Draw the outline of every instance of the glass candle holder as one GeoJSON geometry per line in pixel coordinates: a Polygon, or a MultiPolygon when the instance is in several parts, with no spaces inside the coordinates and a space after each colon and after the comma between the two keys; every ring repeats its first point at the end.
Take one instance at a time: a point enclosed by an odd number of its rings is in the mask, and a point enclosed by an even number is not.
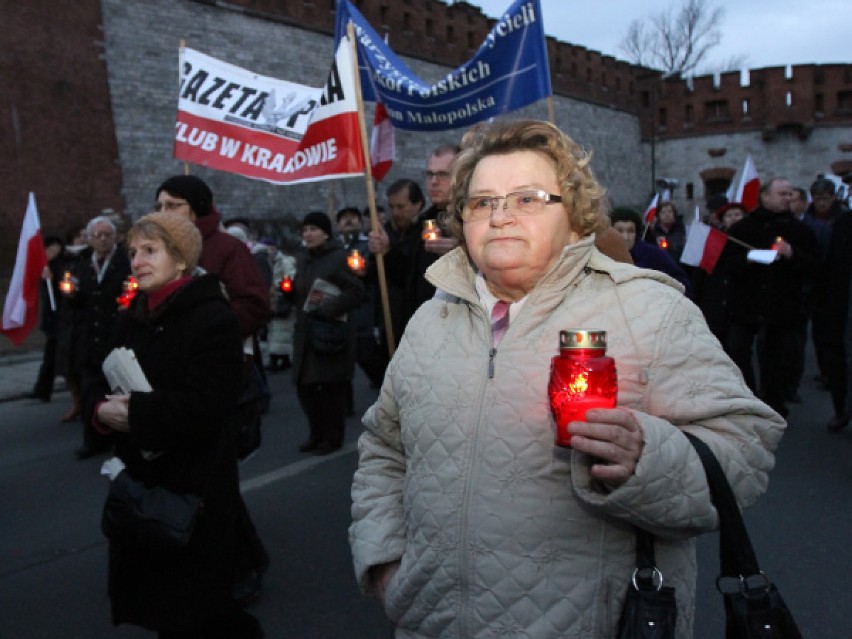
{"type": "Polygon", "coordinates": [[[427,241],[436,240],[441,236],[441,232],[435,220],[431,219],[426,219],[423,223],[422,240],[427,241]]]}
{"type": "Polygon", "coordinates": [[[357,249],[353,249],[350,253],[347,258],[347,263],[350,269],[354,271],[360,270],[364,267],[366,263],[364,258],[357,249]]]}
{"type": "Polygon", "coordinates": [[[282,293],[287,294],[292,293],[293,289],[293,282],[290,277],[285,275],[286,276],[282,277],[279,283],[279,289],[282,293]]]}
{"type": "Polygon", "coordinates": [[[617,401],[617,374],[614,360],[606,355],[606,332],[599,330],[572,329],[559,332],[559,354],[551,360],[551,374],[548,387],[549,399],[556,424],[555,445],[569,448],[571,437],[568,426],[571,421],[586,421],[586,411],[595,408],[615,408],[617,401]]]}
{"type": "Polygon", "coordinates": [[[73,294],[76,290],[76,278],[73,277],[70,271],[64,271],[63,277],[60,281],[58,285],[59,290],[64,294],[73,294]]]}
{"type": "Polygon", "coordinates": [[[122,292],[120,296],[116,298],[116,301],[121,308],[128,308],[130,304],[137,294],[139,287],[138,282],[134,276],[129,275],[122,285],[122,292]]]}

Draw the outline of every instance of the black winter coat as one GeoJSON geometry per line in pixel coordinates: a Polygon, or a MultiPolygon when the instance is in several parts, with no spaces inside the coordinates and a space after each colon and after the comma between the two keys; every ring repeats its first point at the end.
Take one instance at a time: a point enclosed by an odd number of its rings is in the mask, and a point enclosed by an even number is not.
{"type": "Polygon", "coordinates": [[[734,242],[727,242],[723,255],[724,267],[731,273],[729,307],[731,321],[746,324],[767,324],[790,327],[799,325],[806,315],[805,294],[809,279],[815,276],[820,261],[818,244],[814,232],[804,223],[796,219],[792,213],[777,213],[759,207],[730,228],[729,235],[757,249],[770,249],[777,237],[781,237],[792,246],[792,258],[781,258],[768,265],[748,262],[746,258],[748,249],[734,242]]]}
{"type": "MultiPolygon", "coordinates": [[[[120,319],[110,344],[111,348],[123,346],[133,349],[154,391],[131,393],[129,408],[130,433],[116,433],[116,453],[132,477],[146,484],[204,496],[204,510],[188,547],[178,553],[148,551],[111,542],[109,552],[109,590],[114,624],[129,623],[156,630],[198,627],[229,600],[234,569],[235,521],[239,487],[233,421],[243,364],[240,325],[223,294],[219,278],[212,274],[193,279],[148,314],[146,295],[140,293],[120,319]],[[159,454],[152,460],[143,459],[143,450],[159,454]]],[[[101,378],[99,390],[86,400],[92,403],[102,400],[107,391],[105,379],[101,378]]]]}
{"type": "Polygon", "coordinates": [[[118,245],[107,267],[101,282],[97,282],[97,276],[92,260],[92,249],[84,250],[75,264],[73,275],[78,279],[77,290],[74,296],[68,299],[69,306],[73,311],[73,324],[71,340],[71,370],[78,371],[93,367],[99,367],[107,353],[106,344],[115,324],[119,309],[116,299],[122,292],[124,283],[131,271],[126,249],[123,245],[118,245]]]}
{"type": "Polygon", "coordinates": [[[355,353],[355,334],[351,314],[361,304],[364,294],[364,287],[362,282],[347,265],[347,253],[336,239],[326,241],[321,247],[300,254],[297,259],[297,273],[294,282],[296,316],[293,351],[293,379],[296,384],[311,384],[351,380],[354,373],[355,353]],[[350,336],[349,342],[344,352],[333,354],[321,354],[314,351],[306,341],[308,314],[303,310],[310,288],[318,277],[338,287],[342,291],[337,298],[324,301],[318,310],[312,312],[331,320],[346,313],[350,336]]]}

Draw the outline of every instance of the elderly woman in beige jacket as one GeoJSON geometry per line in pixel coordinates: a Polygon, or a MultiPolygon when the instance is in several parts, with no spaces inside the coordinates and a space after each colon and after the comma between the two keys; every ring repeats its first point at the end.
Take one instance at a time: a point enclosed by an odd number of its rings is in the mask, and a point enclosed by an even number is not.
{"type": "Polygon", "coordinates": [[[360,587],[381,599],[399,637],[613,637],[635,562],[636,526],[656,534],[656,562],[678,599],[677,637],[692,636],[696,568],[693,537],[718,525],[701,463],[683,432],[691,432],[709,444],[720,460],[742,506],[750,505],[765,489],[785,422],[751,393],[694,306],[667,275],[614,262],[593,247],[594,233],[606,228],[605,194],[592,175],[587,154],[554,126],[540,121],[504,121],[467,133],[452,172],[452,223],[462,245],[434,264],[425,275],[440,291],[410,321],[376,402],[365,415],[354,482],[350,541],[360,587]],[[572,449],[554,447],[554,424],[547,393],[551,357],[557,354],[559,331],[568,328],[606,329],[610,352],[618,367],[618,407],[589,411],[586,422],[570,422],[572,449]],[[500,301],[509,303],[509,325],[499,342],[492,333],[491,310],[500,301]]]}

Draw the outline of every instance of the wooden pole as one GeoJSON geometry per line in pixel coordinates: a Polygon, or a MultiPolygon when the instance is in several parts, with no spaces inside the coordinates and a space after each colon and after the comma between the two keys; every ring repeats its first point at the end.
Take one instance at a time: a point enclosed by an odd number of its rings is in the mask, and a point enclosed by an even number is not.
{"type": "MultiPolygon", "coordinates": [[[[185,47],[185,39],[181,38],[179,41],[179,50],[180,52],[179,57],[179,61],[185,47]]],[[[184,175],[190,175],[190,168],[188,162],[184,161],[183,164],[183,171],[184,175]]],[[[178,81],[180,87],[180,75],[183,70],[179,68],[178,81]]]]}
{"type": "MultiPolygon", "coordinates": [[[[347,26],[347,33],[352,51],[354,71],[354,80],[358,109],[358,113],[363,153],[365,161],[365,174],[368,204],[370,212],[371,226],[374,230],[381,228],[376,207],[375,190],[372,175],[371,163],[366,125],[358,64],[358,55],[353,22],[350,21],[347,26]]],[[[391,320],[384,260],[382,254],[375,254],[383,313],[389,356],[392,358],[395,351],[395,342],[391,320]]]]}
{"type": "Polygon", "coordinates": [[[552,94],[546,98],[547,109],[548,115],[548,119],[551,124],[556,124],[555,119],[555,111],[553,98],[552,94]]]}

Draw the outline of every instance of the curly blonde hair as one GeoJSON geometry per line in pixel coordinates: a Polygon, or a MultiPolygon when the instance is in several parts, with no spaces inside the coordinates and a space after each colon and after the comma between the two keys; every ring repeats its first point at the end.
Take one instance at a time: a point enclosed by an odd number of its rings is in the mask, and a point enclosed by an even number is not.
{"type": "Polygon", "coordinates": [[[464,227],[460,215],[468,197],[472,175],[479,162],[487,156],[508,154],[520,151],[531,151],[539,153],[548,158],[555,169],[563,204],[569,217],[571,229],[582,237],[605,230],[609,225],[607,213],[607,201],[605,189],[597,182],[590,168],[591,155],[553,124],[545,121],[502,119],[489,124],[476,125],[462,136],[461,152],[455,160],[452,169],[450,202],[444,225],[464,246],[464,227]]]}

